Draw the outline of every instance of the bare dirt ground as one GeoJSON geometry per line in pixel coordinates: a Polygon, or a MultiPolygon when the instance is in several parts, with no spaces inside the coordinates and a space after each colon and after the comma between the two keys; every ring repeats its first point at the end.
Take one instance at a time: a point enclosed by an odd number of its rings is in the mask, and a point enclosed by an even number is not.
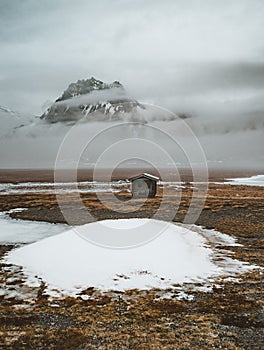
{"type": "MultiPolygon", "coordinates": [[[[45,294],[45,284],[35,291],[31,301],[22,301],[13,296],[1,297],[0,314],[0,349],[7,349],[156,349],[264,349],[264,301],[263,271],[253,270],[236,279],[215,284],[212,292],[192,291],[193,300],[177,300],[177,295],[172,295],[170,299],[161,299],[159,290],[143,291],[133,290],[125,292],[106,293],[102,294],[92,288],[86,291],[92,298],[83,301],[81,294],[78,298],[66,298],[62,300],[49,300],[45,294]]],[[[234,258],[264,267],[263,249],[264,227],[264,187],[257,187],[210,184],[205,204],[196,224],[237,237],[240,246],[221,248],[231,250],[234,254],[234,258]]],[[[163,196],[161,187],[156,198],[148,200],[136,213],[122,214],[108,208],[97,199],[96,194],[86,193],[81,194],[84,207],[80,208],[74,197],[70,194],[65,197],[65,205],[71,208],[76,218],[76,225],[89,221],[85,214],[86,209],[98,220],[109,218],[132,217],[153,217],[153,213],[158,213],[160,219],[169,220],[166,211],[158,211],[163,196]]],[[[0,195],[0,212],[19,207],[28,208],[28,210],[11,214],[12,217],[53,222],[66,222],[60,211],[55,195],[51,194],[32,194],[0,195]]],[[[191,184],[186,184],[181,197],[173,192],[164,199],[168,206],[180,205],[173,221],[182,222],[189,207],[191,198],[196,192],[191,184]]],[[[6,265],[1,263],[1,283],[6,283],[10,291],[22,285],[22,280],[9,277],[6,265]]],[[[128,193],[122,192],[116,196],[123,202],[133,206],[139,200],[131,199],[128,193]]],[[[1,255],[14,247],[10,246],[0,246],[1,255]]],[[[111,196],[105,192],[104,199],[111,204],[111,196]]],[[[217,179],[222,177],[218,174],[217,179]]]]}

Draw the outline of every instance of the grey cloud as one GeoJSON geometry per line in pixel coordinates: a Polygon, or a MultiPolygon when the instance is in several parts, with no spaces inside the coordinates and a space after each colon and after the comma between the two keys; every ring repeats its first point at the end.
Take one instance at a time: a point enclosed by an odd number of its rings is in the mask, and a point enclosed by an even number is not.
{"type": "Polygon", "coordinates": [[[181,2],[169,0],[165,2],[157,1],[90,1],[80,0],[73,2],[68,0],[46,1],[25,0],[11,1],[2,0],[0,4],[1,8],[0,35],[1,54],[0,61],[0,103],[40,113],[41,105],[48,99],[54,100],[70,82],[93,75],[105,81],[120,80],[129,91],[137,87],[137,95],[144,97],[146,89],[149,95],[168,95],[172,92],[184,96],[196,95],[197,91],[206,93],[216,89],[259,89],[263,87],[263,62],[261,54],[264,47],[262,32],[264,13],[264,3],[257,0],[244,0],[218,1],[192,0],[181,2]]]}
{"type": "MultiPolygon", "coordinates": [[[[103,0],[99,1],[75,0],[0,0],[0,105],[5,105],[12,109],[38,115],[43,113],[42,105],[47,105],[46,100],[55,101],[70,83],[93,76],[106,82],[118,80],[125,86],[128,95],[142,102],[151,103],[168,109],[173,112],[190,114],[194,117],[186,120],[203,141],[213,158],[213,151],[221,149],[221,140],[231,147],[224,147],[218,158],[228,157],[228,151],[235,142],[241,153],[254,156],[263,139],[264,99],[264,39],[263,34],[264,12],[264,2],[260,0],[188,0],[184,1],[136,0],[103,0]],[[248,142],[251,138],[254,145],[254,152],[250,152],[240,139],[248,142]],[[213,135],[218,141],[214,143],[214,139],[209,136],[213,135]]],[[[21,129],[33,163],[40,156],[31,154],[35,148],[27,137],[36,134],[39,138],[42,126],[38,124],[38,131],[21,129]]],[[[47,140],[43,136],[41,149],[43,157],[47,157],[45,147],[47,140]]],[[[177,134],[177,120],[173,120],[168,127],[177,134]]],[[[16,157],[16,149],[23,141],[14,141],[12,157],[16,157]]],[[[9,157],[2,143],[1,159],[9,157]]],[[[8,118],[0,116],[1,129],[8,118]]],[[[144,111],[146,119],[153,120],[151,113],[144,111]]],[[[57,146],[57,130],[52,129],[54,133],[54,142],[57,146]]],[[[259,150],[258,159],[263,159],[259,150]]],[[[94,125],[91,130],[97,130],[94,125]]]]}

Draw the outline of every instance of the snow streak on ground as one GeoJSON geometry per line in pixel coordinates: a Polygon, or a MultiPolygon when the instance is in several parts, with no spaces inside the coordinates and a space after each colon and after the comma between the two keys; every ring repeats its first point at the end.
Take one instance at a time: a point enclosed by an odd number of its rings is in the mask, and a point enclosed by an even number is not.
{"type": "MultiPolygon", "coordinates": [[[[103,192],[108,193],[117,193],[121,191],[126,192],[131,192],[130,183],[126,181],[120,180],[119,181],[105,182],[88,181],[82,182],[65,182],[59,183],[39,182],[17,183],[19,184],[9,183],[0,183],[0,195],[11,194],[20,194],[41,193],[52,194],[75,193],[99,193],[103,192]]],[[[179,191],[186,188],[185,182],[161,181],[157,184],[163,188],[179,191]]],[[[193,185],[203,185],[211,183],[214,184],[226,184],[226,182],[192,182],[193,185]]],[[[194,188],[196,187],[188,185],[188,188],[194,188]]]]}
{"type": "MultiPolygon", "coordinates": [[[[39,193],[55,194],[70,193],[88,193],[109,192],[114,193],[122,191],[126,191],[130,192],[130,183],[126,181],[120,180],[119,181],[105,182],[90,181],[76,182],[62,182],[58,183],[46,182],[41,182],[13,183],[0,183],[0,194],[16,194],[39,193]]],[[[178,190],[185,187],[183,182],[166,182],[160,181],[159,184],[160,185],[167,188],[174,188],[178,190]]]]}
{"type": "MultiPolygon", "coordinates": [[[[0,194],[16,194],[39,193],[55,194],[70,193],[90,193],[107,192],[114,193],[122,191],[126,191],[130,192],[130,183],[126,181],[120,180],[121,181],[103,182],[90,181],[76,182],[63,182],[59,183],[45,182],[31,182],[14,184],[16,183],[0,183],[0,194]]],[[[226,179],[226,182],[192,182],[193,185],[206,184],[210,183],[215,184],[249,185],[256,186],[264,186],[264,175],[258,175],[247,178],[240,178],[226,179]]],[[[184,182],[176,182],[160,181],[158,184],[164,188],[170,188],[178,191],[186,187],[184,182]]]]}
{"type": "Polygon", "coordinates": [[[20,183],[16,184],[10,183],[0,183],[0,194],[15,194],[38,193],[43,193],[58,194],[63,193],[78,192],[82,193],[87,192],[119,192],[122,187],[128,187],[128,183],[126,181],[106,182],[87,181],[85,182],[68,182],[64,183],[34,182],[20,183]]]}
{"type": "Polygon", "coordinates": [[[169,223],[148,219],[123,219],[121,220],[107,220],[81,226],[83,230],[98,232],[105,234],[113,232],[113,227],[117,230],[122,230],[124,234],[136,225],[146,225],[146,229],[152,226],[148,223],[164,229],[161,235],[147,244],[129,249],[114,249],[104,248],[93,244],[81,237],[74,228],[67,231],[25,246],[12,250],[4,260],[8,263],[23,267],[28,283],[36,285],[40,279],[47,285],[47,293],[53,296],[68,295],[76,295],[83,290],[89,287],[94,287],[104,291],[110,290],[145,289],[156,288],[165,289],[181,285],[199,282],[206,285],[223,275],[228,276],[236,276],[254,267],[232,259],[217,248],[221,244],[226,246],[237,244],[233,238],[214,231],[205,230],[194,225],[188,226],[169,223]]]}
{"type": "Polygon", "coordinates": [[[229,181],[227,182],[225,182],[225,184],[238,185],[256,186],[264,186],[264,175],[257,175],[247,178],[235,178],[225,179],[229,181]]]}

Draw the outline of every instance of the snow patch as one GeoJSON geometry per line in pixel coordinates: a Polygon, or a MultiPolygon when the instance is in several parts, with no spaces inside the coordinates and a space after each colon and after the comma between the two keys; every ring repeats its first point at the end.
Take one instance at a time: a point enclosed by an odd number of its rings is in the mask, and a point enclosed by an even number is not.
{"type": "MultiPolygon", "coordinates": [[[[208,285],[219,276],[240,274],[254,267],[222,255],[212,244],[208,239],[209,233],[207,229],[202,236],[203,229],[199,228],[194,232],[194,225],[188,228],[183,225],[167,223],[166,230],[159,236],[147,244],[129,249],[110,249],[94,245],[77,234],[74,228],[62,233],[42,240],[26,246],[15,249],[9,252],[5,259],[7,263],[22,266],[27,278],[32,281],[37,277],[47,284],[47,293],[54,296],[59,294],[76,296],[83,290],[89,287],[93,287],[105,291],[112,290],[145,289],[156,288],[165,289],[170,288],[174,285],[191,284],[195,285],[199,281],[208,291],[208,285]]],[[[107,232],[111,233],[113,229],[120,230],[126,235],[126,230],[150,221],[159,227],[160,221],[148,219],[121,219],[119,220],[105,220],[101,222],[83,225],[82,229],[107,232]]],[[[232,239],[228,239],[225,235],[219,234],[215,230],[212,241],[220,241],[224,244],[236,244],[232,239]]],[[[146,229],[151,226],[146,225],[146,229]]]]}

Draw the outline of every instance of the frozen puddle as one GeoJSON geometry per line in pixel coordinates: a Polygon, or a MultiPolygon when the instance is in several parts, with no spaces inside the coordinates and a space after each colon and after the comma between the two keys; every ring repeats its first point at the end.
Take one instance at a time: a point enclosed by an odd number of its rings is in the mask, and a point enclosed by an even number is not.
{"type": "Polygon", "coordinates": [[[23,272],[27,278],[26,284],[37,285],[41,279],[47,286],[47,294],[54,296],[70,295],[74,296],[89,287],[97,288],[103,291],[113,290],[144,289],[156,288],[165,289],[180,285],[200,283],[206,285],[222,276],[236,276],[255,267],[232,259],[229,253],[222,252],[217,247],[221,246],[236,245],[235,241],[232,237],[210,230],[206,230],[194,225],[189,226],[179,225],[148,219],[124,219],[120,220],[107,220],[80,226],[82,231],[102,235],[112,234],[114,229],[126,236],[127,229],[145,225],[146,230],[152,228],[158,229],[163,228],[162,233],[154,239],[145,244],[128,249],[112,249],[93,244],[78,234],[74,228],[62,233],[10,251],[5,258],[6,263],[23,267],[23,272]]]}
{"type": "MultiPolygon", "coordinates": [[[[31,243],[50,236],[60,233],[69,229],[69,226],[61,224],[52,224],[44,222],[29,221],[23,220],[18,220],[12,219],[3,213],[0,213],[0,245],[10,244],[14,244],[31,243]]],[[[15,208],[6,213],[8,213],[26,210],[26,208],[15,208]]]]}

